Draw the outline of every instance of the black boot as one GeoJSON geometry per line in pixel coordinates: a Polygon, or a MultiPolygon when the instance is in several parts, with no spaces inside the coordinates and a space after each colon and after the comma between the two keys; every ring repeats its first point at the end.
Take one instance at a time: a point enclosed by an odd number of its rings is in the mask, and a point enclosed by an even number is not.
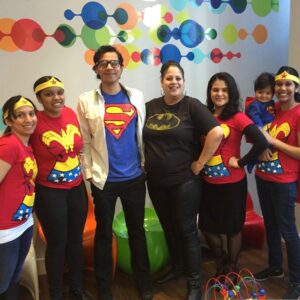
{"type": "Polygon", "coordinates": [[[196,288],[198,289],[191,289],[188,294],[187,300],[201,300],[202,295],[201,288],[196,288]]]}
{"type": "Polygon", "coordinates": [[[187,277],[187,285],[188,291],[187,300],[200,300],[202,294],[201,290],[200,277],[201,253],[201,249],[200,244],[197,233],[196,231],[186,235],[187,242],[189,242],[185,252],[185,257],[187,277]]]}
{"type": "Polygon", "coordinates": [[[195,275],[193,279],[188,279],[187,284],[188,291],[187,300],[200,300],[202,295],[200,280],[200,276],[199,275],[195,275]]]}
{"type": "Polygon", "coordinates": [[[12,283],[8,289],[3,293],[0,295],[0,299],[3,300],[19,300],[19,282],[14,282],[16,283],[12,283]]]}
{"type": "Polygon", "coordinates": [[[75,300],[91,300],[91,298],[87,295],[83,289],[79,288],[75,289],[71,289],[69,292],[70,299],[75,300]]]}
{"type": "Polygon", "coordinates": [[[183,267],[175,267],[168,270],[168,271],[164,273],[157,279],[156,279],[155,283],[160,285],[176,279],[183,275],[183,267]]]}

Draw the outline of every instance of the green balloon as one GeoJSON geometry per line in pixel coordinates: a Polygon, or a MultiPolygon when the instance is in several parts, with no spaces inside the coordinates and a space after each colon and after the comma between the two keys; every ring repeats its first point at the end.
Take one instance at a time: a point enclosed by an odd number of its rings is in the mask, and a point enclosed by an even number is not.
{"type": "MultiPolygon", "coordinates": [[[[144,225],[146,237],[146,241],[149,259],[150,267],[150,273],[153,274],[158,271],[168,263],[169,259],[169,255],[163,230],[156,214],[155,210],[152,208],[145,208],[145,214],[144,225]]],[[[129,246],[127,229],[124,216],[124,212],[122,211],[115,216],[113,223],[113,230],[116,238],[117,244],[117,264],[119,269],[129,274],[133,274],[130,257],[131,257],[129,246]]]]}

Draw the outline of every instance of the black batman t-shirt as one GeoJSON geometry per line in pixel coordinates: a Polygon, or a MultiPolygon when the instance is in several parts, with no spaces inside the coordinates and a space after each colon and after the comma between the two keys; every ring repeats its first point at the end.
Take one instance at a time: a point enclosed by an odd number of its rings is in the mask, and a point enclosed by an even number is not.
{"type": "Polygon", "coordinates": [[[168,105],[164,102],[163,97],[154,99],[146,103],[146,120],[143,133],[145,146],[145,157],[146,161],[145,165],[148,179],[152,185],[162,186],[166,186],[183,183],[194,176],[191,170],[191,166],[192,162],[198,159],[201,149],[200,136],[205,135],[214,127],[218,125],[218,123],[207,108],[197,99],[185,96],[181,101],[174,105],[168,105]]]}

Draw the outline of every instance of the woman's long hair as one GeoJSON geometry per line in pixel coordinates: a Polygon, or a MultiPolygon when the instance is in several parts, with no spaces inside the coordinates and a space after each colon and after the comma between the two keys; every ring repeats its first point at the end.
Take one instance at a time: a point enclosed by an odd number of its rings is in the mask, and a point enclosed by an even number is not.
{"type": "Polygon", "coordinates": [[[214,114],[215,108],[211,98],[211,91],[213,84],[216,80],[221,80],[225,82],[227,86],[228,90],[228,94],[229,100],[222,111],[220,117],[219,115],[219,119],[226,120],[230,118],[238,112],[240,111],[240,94],[235,80],[229,73],[225,72],[221,72],[214,74],[210,79],[208,83],[207,90],[207,106],[209,110],[214,114]]]}

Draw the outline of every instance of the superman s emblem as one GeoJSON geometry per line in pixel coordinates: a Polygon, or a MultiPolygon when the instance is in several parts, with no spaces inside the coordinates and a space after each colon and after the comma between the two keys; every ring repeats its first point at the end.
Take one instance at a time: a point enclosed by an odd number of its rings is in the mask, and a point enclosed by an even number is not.
{"type": "Polygon", "coordinates": [[[136,115],[136,111],[135,107],[131,104],[127,104],[106,104],[105,107],[105,113],[104,122],[105,126],[113,136],[117,139],[119,139],[124,131],[136,115]]]}

